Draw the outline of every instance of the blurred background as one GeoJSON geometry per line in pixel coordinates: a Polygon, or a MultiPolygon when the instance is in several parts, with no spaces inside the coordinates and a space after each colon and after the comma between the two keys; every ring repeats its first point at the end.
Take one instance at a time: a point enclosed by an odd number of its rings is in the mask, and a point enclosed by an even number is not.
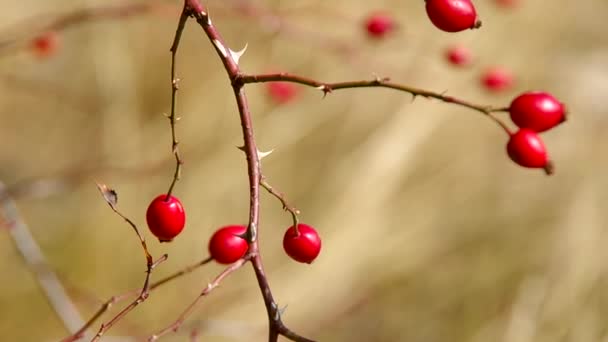
{"type": "MultiPolygon", "coordinates": [[[[259,148],[275,152],[263,160],[263,174],[302,212],[301,221],[317,227],[324,242],[320,257],[312,265],[296,264],[284,254],[280,241],[291,219],[275,198],[262,193],[261,249],[272,290],[280,306],[287,306],[283,321],[299,334],[322,341],[508,341],[608,341],[608,216],[604,208],[608,195],[605,154],[608,128],[608,1],[596,0],[547,2],[521,0],[508,7],[489,0],[475,2],[483,28],[451,35],[437,30],[426,18],[423,1],[214,1],[206,1],[214,23],[234,51],[249,43],[240,65],[246,73],[287,71],[323,81],[366,80],[378,76],[482,104],[505,107],[522,90],[546,89],[568,105],[569,122],[543,135],[557,174],[547,178],[542,171],[519,168],[505,153],[506,135],[490,120],[471,110],[386,89],[339,90],[325,97],[316,89],[300,87],[292,100],[278,104],[263,83],[247,87],[259,148]],[[370,39],[365,30],[364,20],[373,12],[386,11],[399,25],[386,39],[370,39]],[[495,65],[513,72],[514,86],[499,92],[488,92],[479,81],[484,72],[495,65]],[[473,66],[458,69],[445,61],[445,49],[454,44],[466,45],[474,56],[473,66]]],[[[129,226],[110,210],[96,189],[95,180],[117,189],[120,210],[139,225],[155,258],[166,252],[170,258],[152,273],[155,280],[206,257],[208,236],[221,225],[247,222],[248,188],[244,155],[234,147],[242,143],[237,110],[225,71],[200,27],[189,21],[179,53],[178,136],[185,165],[175,192],[187,210],[187,226],[171,244],[159,244],[145,227],[145,211],[150,201],[169,187],[174,168],[169,125],[164,116],[170,105],[170,46],[180,9],[181,1],[149,1],[116,14],[65,19],[64,15],[81,9],[131,5],[127,1],[75,0],[0,0],[0,177],[46,259],[86,321],[107,298],[141,286],[146,268],[139,243],[129,226]],[[53,28],[54,36],[50,54],[32,46],[33,38],[53,28]]],[[[0,335],[4,341],[55,341],[68,335],[6,229],[0,230],[0,335]]],[[[162,341],[187,341],[193,331],[204,341],[266,341],[266,313],[253,272],[248,265],[232,275],[201,304],[177,333],[166,336],[162,341]]],[[[211,264],[160,288],[107,334],[143,339],[169,324],[223,268],[211,264]]],[[[94,331],[129,302],[118,303],[93,326],[94,331]]]]}

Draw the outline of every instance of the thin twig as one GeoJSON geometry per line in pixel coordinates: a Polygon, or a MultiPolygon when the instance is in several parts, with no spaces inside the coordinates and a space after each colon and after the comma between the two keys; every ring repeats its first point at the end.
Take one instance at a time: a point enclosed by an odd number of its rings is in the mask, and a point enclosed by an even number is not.
{"type": "Polygon", "coordinates": [[[284,210],[288,211],[292,215],[293,226],[297,230],[299,220],[298,219],[298,215],[301,213],[298,209],[290,205],[285,198],[283,193],[279,192],[268,183],[262,174],[260,181],[260,185],[268,191],[272,195],[280,201],[284,210]]]}
{"type": "Polygon", "coordinates": [[[176,76],[176,57],[183,30],[185,26],[188,16],[187,8],[185,6],[181,13],[172,45],[170,49],[171,55],[171,105],[170,114],[168,118],[170,122],[172,141],[172,153],[174,154],[176,163],[173,179],[167,192],[167,199],[170,197],[176,183],[179,179],[181,175],[181,167],[183,163],[179,151],[175,127],[179,118],[176,117],[176,95],[179,88],[179,80],[176,76]]]}
{"type": "Polygon", "coordinates": [[[379,87],[392,89],[408,93],[414,97],[419,96],[429,98],[437,99],[446,103],[452,103],[476,111],[485,115],[494,121],[508,134],[510,131],[507,125],[492,113],[509,111],[507,107],[495,107],[477,104],[440,93],[414,87],[402,84],[391,82],[389,78],[377,78],[372,80],[350,81],[330,83],[326,82],[322,82],[297,75],[286,73],[274,73],[272,74],[246,75],[238,75],[239,82],[246,84],[282,81],[295,83],[312,87],[322,91],[324,96],[333,91],[343,89],[362,88],[379,87]]]}
{"type": "MultiPolygon", "coordinates": [[[[99,318],[115,304],[136,295],[141,292],[141,287],[124,293],[122,294],[113,296],[103,303],[99,309],[95,313],[76,333],[63,339],[61,342],[72,342],[77,340],[82,336],[83,332],[90,328],[99,318]]],[[[148,291],[150,292],[159,287],[180,277],[190,273],[213,260],[210,256],[192,265],[190,265],[168,276],[150,284],[148,291]]]]}
{"type": "Polygon", "coordinates": [[[105,19],[117,19],[144,14],[158,8],[168,8],[171,6],[161,1],[142,1],[138,2],[131,2],[117,5],[92,7],[79,9],[55,16],[43,15],[37,15],[23,20],[10,28],[4,29],[0,36],[0,56],[15,51],[20,43],[30,39],[36,35],[48,31],[60,31],[72,26],[82,23],[105,19]]]}
{"type": "Polygon", "coordinates": [[[98,341],[110,328],[131,311],[138,305],[147,299],[149,295],[149,282],[151,271],[159,264],[167,260],[168,255],[164,253],[164,255],[151,265],[146,272],[146,277],[139,296],[132,302],[122,310],[116,315],[107,323],[102,324],[97,334],[91,341],[92,342],[98,341]]]}
{"type": "Polygon", "coordinates": [[[68,332],[73,333],[77,332],[80,326],[84,324],[84,320],[81,316],[58,277],[49,265],[40,247],[35,240],[30,231],[26,223],[20,215],[18,211],[15,203],[1,181],[0,184],[0,195],[1,213],[4,218],[0,223],[4,220],[7,225],[8,231],[17,250],[34,276],[50,305],[65,327],[68,332]]]}
{"type": "Polygon", "coordinates": [[[156,261],[154,261],[148,250],[144,237],[140,233],[135,223],[119,211],[116,206],[117,204],[118,196],[115,191],[104,184],[97,183],[97,186],[104,199],[113,211],[130,225],[138,237],[146,258],[146,276],[139,296],[131,303],[110,320],[107,324],[102,324],[97,334],[91,341],[94,342],[99,340],[105,332],[106,332],[115,324],[138,305],[147,299],[149,295],[150,277],[152,270],[159,264],[166,260],[168,256],[165,254],[156,261]]]}
{"type": "Polygon", "coordinates": [[[245,258],[242,258],[225,269],[210,283],[206,286],[195,300],[178,316],[177,320],[148,338],[148,341],[155,341],[159,338],[171,332],[176,332],[183,323],[187,317],[191,314],[199,300],[207,295],[221,284],[224,279],[244,265],[249,260],[245,258]]]}

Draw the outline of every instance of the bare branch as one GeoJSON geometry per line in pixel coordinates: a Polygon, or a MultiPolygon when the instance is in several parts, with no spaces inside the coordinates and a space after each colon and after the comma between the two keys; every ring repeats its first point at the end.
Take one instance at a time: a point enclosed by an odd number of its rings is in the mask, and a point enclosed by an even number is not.
{"type": "Polygon", "coordinates": [[[300,76],[287,73],[274,73],[272,74],[246,75],[240,75],[238,78],[241,83],[246,84],[255,83],[274,82],[278,81],[295,83],[315,88],[322,91],[324,96],[335,90],[358,88],[365,88],[376,87],[387,88],[408,93],[415,97],[418,96],[436,99],[446,103],[452,103],[478,112],[487,116],[494,121],[508,134],[509,130],[508,126],[501,120],[493,115],[492,113],[509,111],[507,107],[496,107],[481,105],[453,97],[448,95],[397,83],[391,82],[389,78],[378,78],[371,80],[351,81],[331,83],[323,82],[300,76]]]}
{"type": "Polygon", "coordinates": [[[0,198],[1,212],[4,220],[0,220],[0,224],[4,221],[7,223],[8,231],[12,239],[14,245],[25,262],[29,270],[31,271],[49,303],[67,330],[71,333],[75,333],[84,322],[74,303],[70,299],[64,287],[55,273],[49,265],[42,251],[32,235],[26,223],[20,215],[14,202],[10,196],[6,191],[4,184],[0,181],[0,198]]]}
{"type": "Polygon", "coordinates": [[[298,215],[301,213],[298,209],[290,205],[285,198],[283,193],[279,192],[268,183],[263,175],[260,181],[260,185],[268,191],[272,195],[280,201],[284,210],[288,211],[292,217],[293,226],[296,227],[298,226],[298,215]]]}
{"type": "MultiPolygon", "coordinates": [[[[83,332],[90,328],[101,316],[115,304],[136,295],[141,292],[141,288],[138,288],[119,295],[113,296],[103,303],[99,309],[95,313],[77,332],[72,335],[65,338],[60,342],[74,342],[82,337],[83,332]]],[[[150,284],[148,290],[150,292],[157,288],[162,286],[182,276],[190,273],[213,260],[210,256],[192,265],[190,265],[168,276],[150,284]]]]}
{"type": "Polygon", "coordinates": [[[199,295],[180,315],[175,322],[166,327],[148,338],[148,341],[155,341],[159,338],[171,332],[176,332],[186,319],[193,311],[196,305],[200,299],[208,295],[212,291],[219,286],[224,279],[244,265],[249,259],[243,258],[232,264],[223,271],[210,283],[205,287],[199,295]]]}

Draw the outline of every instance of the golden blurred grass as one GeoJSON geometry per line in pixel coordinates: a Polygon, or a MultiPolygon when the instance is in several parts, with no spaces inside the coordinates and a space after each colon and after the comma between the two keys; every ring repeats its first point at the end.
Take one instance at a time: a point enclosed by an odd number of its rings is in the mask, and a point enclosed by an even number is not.
{"type": "MultiPolygon", "coordinates": [[[[382,89],[336,91],[323,100],[317,90],[304,89],[296,103],[274,107],[259,84],[248,87],[259,146],[276,151],[264,161],[264,174],[303,212],[302,220],[319,228],[325,244],[320,258],[311,267],[293,263],[281,251],[282,232],[291,220],[272,197],[262,196],[261,246],[272,289],[280,305],[289,305],[283,320],[294,330],[323,341],[539,341],[608,341],[607,233],[605,157],[608,78],[608,3],[600,0],[555,3],[524,1],[514,10],[500,10],[488,2],[476,1],[484,23],[482,30],[451,35],[436,31],[427,21],[421,1],[388,1],[374,3],[347,1],[324,2],[252,1],[259,5],[287,11],[288,26],[274,28],[269,18],[247,18],[223,9],[228,2],[209,1],[214,21],[234,50],[250,43],[241,65],[246,72],[284,70],[327,81],[368,79],[376,75],[487,104],[504,105],[520,90],[547,89],[567,103],[572,120],[543,136],[558,170],[553,177],[515,167],[504,154],[505,137],[488,119],[460,108],[382,89]],[[401,30],[386,42],[370,42],[362,36],[360,21],[370,10],[388,9],[400,22],[401,30]],[[517,73],[517,88],[498,96],[485,93],[478,87],[478,74],[490,65],[504,65],[517,73]],[[445,45],[455,42],[469,45],[478,57],[476,66],[468,70],[451,70],[440,58],[445,45]],[[347,46],[347,53],[336,47],[336,41],[347,46]]],[[[97,301],[141,285],[144,268],[140,246],[127,225],[109,211],[96,191],[93,180],[103,181],[118,190],[121,210],[144,228],[144,211],[150,199],[167,188],[172,172],[169,127],[161,115],[169,110],[169,47],[177,20],[175,9],[139,17],[82,24],[64,30],[61,52],[50,60],[38,61],[26,51],[2,57],[0,90],[0,179],[8,185],[25,180],[77,174],[82,181],[47,198],[19,198],[18,205],[49,261],[64,280],[85,318],[97,309],[97,301]]],[[[152,275],[156,279],[205,256],[207,236],[219,225],[246,221],[248,192],[244,156],[234,147],[241,143],[239,122],[229,84],[220,63],[198,27],[189,24],[179,55],[180,88],[178,109],[182,119],[177,131],[186,165],[176,191],[188,211],[187,228],[174,243],[160,245],[146,232],[153,255],[168,253],[170,258],[152,275]]],[[[9,341],[53,341],[66,334],[5,233],[0,236],[0,336],[9,341]]],[[[251,269],[245,268],[232,276],[203,303],[181,331],[165,340],[183,341],[193,328],[199,329],[205,341],[264,341],[266,315],[251,269]]],[[[145,337],[170,322],[222,268],[213,265],[156,291],[110,333],[145,337]]],[[[32,15],[90,5],[102,5],[105,1],[4,1],[1,19],[8,26],[32,15]]]]}

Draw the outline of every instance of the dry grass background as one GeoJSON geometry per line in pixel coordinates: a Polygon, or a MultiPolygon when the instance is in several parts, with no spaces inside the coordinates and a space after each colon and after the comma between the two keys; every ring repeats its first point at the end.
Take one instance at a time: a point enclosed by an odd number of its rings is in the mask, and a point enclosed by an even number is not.
{"type": "MultiPolygon", "coordinates": [[[[505,135],[487,119],[461,108],[380,89],[339,91],[322,100],[317,90],[305,89],[296,103],[275,107],[265,96],[262,85],[248,87],[260,148],[276,150],[264,163],[264,174],[304,213],[301,219],[319,228],[325,245],[320,257],[311,267],[294,263],[283,254],[280,241],[290,218],[273,198],[262,196],[261,246],[274,295],[287,310],[283,319],[297,332],[326,341],[608,342],[608,234],[606,158],[608,100],[608,3],[603,0],[555,1],[523,1],[512,11],[498,9],[488,0],[475,2],[485,24],[482,30],[451,35],[437,31],[427,22],[422,1],[252,1],[260,5],[283,10],[292,26],[280,28],[221,9],[232,1],[208,1],[214,21],[234,49],[250,43],[241,65],[247,73],[281,69],[328,81],[368,79],[374,74],[485,104],[504,105],[519,91],[546,88],[568,104],[572,120],[543,136],[558,169],[553,177],[515,167],[504,154],[505,135]],[[384,43],[368,42],[362,34],[359,21],[371,10],[388,8],[403,26],[398,34],[384,43]],[[477,75],[489,65],[503,65],[517,72],[517,88],[503,95],[491,96],[478,87],[477,75]],[[453,41],[470,45],[478,57],[475,69],[454,71],[440,58],[445,45],[453,41]],[[334,48],[336,40],[353,48],[347,55],[334,48]],[[293,25],[308,33],[302,36],[289,30],[293,25]]],[[[47,197],[18,199],[20,211],[85,317],[98,308],[98,301],[140,285],[145,267],[138,242],[128,227],[107,208],[92,182],[99,179],[118,190],[121,210],[145,228],[144,212],[150,199],[167,189],[172,171],[169,128],[161,113],[169,111],[169,47],[175,27],[178,1],[167,1],[176,8],[128,19],[82,24],[65,30],[61,52],[50,60],[40,62],[25,52],[3,57],[0,63],[0,178],[6,185],[29,179],[65,177],[81,181],[47,197]]],[[[153,275],[156,279],[205,256],[207,238],[218,225],[246,221],[248,199],[244,156],[233,146],[241,144],[240,128],[231,90],[220,63],[198,27],[189,24],[177,66],[182,79],[178,108],[182,118],[178,131],[186,164],[177,191],[189,215],[186,229],[173,244],[159,244],[146,232],[153,255],[168,253],[170,258],[153,275]]],[[[180,332],[164,340],[183,341],[196,326],[206,341],[263,341],[266,327],[265,310],[252,272],[248,266],[232,276],[204,302],[180,332]]],[[[0,335],[3,341],[53,341],[66,334],[5,233],[0,236],[0,335]]],[[[144,337],[171,322],[221,268],[214,264],[158,290],[110,333],[144,337]]],[[[3,0],[0,21],[7,27],[29,16],[106,3],[99,0],[3,0]]]]}

